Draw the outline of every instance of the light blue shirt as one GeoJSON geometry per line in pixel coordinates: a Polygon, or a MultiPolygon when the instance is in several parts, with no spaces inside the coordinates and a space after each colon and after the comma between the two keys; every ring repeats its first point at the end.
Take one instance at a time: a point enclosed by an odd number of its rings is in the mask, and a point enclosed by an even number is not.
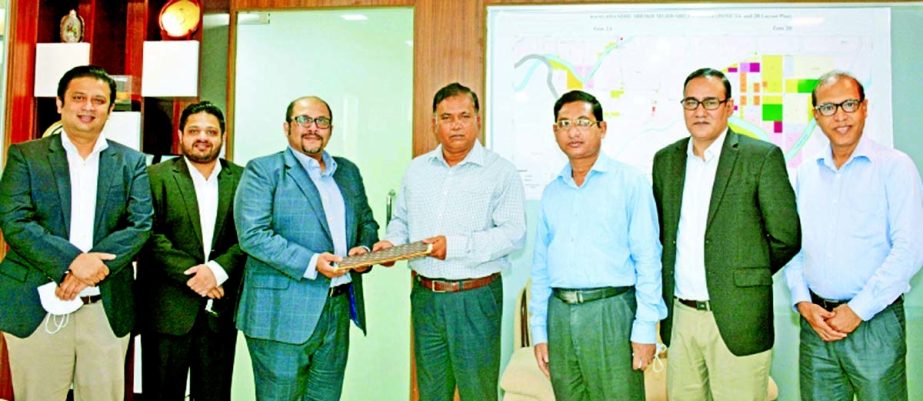
{"type": "Polygon", "coordinates": [[[429,257],[412,259],[408,266],[424,277],[456,280],[483,277],[509,268],[508,255],[523,247],[525,240],[526,220],[524,206],[524,189],[518,173],[512,163],[485,149],[478,141],[462,161],[450,167],[444,159],[441,146],[413,160],[405,173],[401,188],[396,198],[394,212],[384,239],[396,245],[409,243],[440,235],[446,236],[446,260],[429,257]]]}
{"type": "Polygon", "coordinates": [[[631,342],[650,344],[656,343],[656,324],[668,314],[662,297],[661,254],[657,213],[650,183],[642,173],[627,165],[611,159],[601,153],[580,187],[573,181],[570,163],[545,189],[542,196],[532,267],[532,282],[530,306],[530,324],[534,343],[547,342],[547,304],[553,288],[576,289],[615,286],[635,286],[637,309],[632,326],[631,342]]]}
{"type": "Polygon", "coordinates": [[[802,250],[786,267],[785,276],[792,295],[792,304],[810,300],[809,290],[824,298],[832,300],[849,300],[848,306],[866,322],[910,289],[909,281],[923,264],[923,201],[920,176],[912,160],[904,153],[880,145],[863,136],[850,158],[838,170],[835,166],[830,148],[816,157],[804,161],[798,172],[795,187],[803,235],[802,250]]]}
{"type": "MultiPolygon", "coordinates": [[[[337,166],[336,161],[325,151],[321,154],[326,168],[322,172],[318,161],[294,149],[290,149],[307,173],[318,191],[331,236],[334,247],[334,255],[342,257],[347,256],[345,220],[345,203],[340,190],[333,176],[337,166]]],[[[314,280],[317,275],[316,265],[319,254],[314,254],[303,277],[314,280]]],[[[350,274],[346,274],[331,280],[331,287],[351,282],[350,274]]]]}

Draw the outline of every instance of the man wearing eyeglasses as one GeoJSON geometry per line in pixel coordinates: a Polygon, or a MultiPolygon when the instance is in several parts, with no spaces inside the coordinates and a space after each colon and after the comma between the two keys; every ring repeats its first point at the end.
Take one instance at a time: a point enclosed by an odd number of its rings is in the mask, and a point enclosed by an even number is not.
{"type": "Polygon", "coordinates": [[[309,96],[296,99],[289,104],[282,127],[289,143],[287,150],[253,160],[247,165],[240,181],[234,205],[234,215],[241,247],[249,256],[244,269],[244,281],[237,318],[237,326],[245,335],[253,365],[257,400],[339,400],[348,353],[350,318],[360,329],[365,330],[363,295],[361,276],[368,268],[346,271],[336,269],[334,265],[344,257],[365,254],[377,240],[378,225],[368,204],[361,176],[356,165],[344,158],[332,156],[324,150],[333,132],[332,113],[327,103],[318,97],[309,96]]]}
{"type": "Polygon", "coordinates": [[[414,159],[405,173],[401,189],[397,196],[394,217],[388,224],[386,238],[374,246],[376,250],[421,240],[432,244],[432,251],[428,257],[411,260],[408,265],[416,273],[411,298],[414,352],[420,401],[451,401],[457,387],[462,401],[488,401],[498,399],[498,389],[503,288],[501,271],[510,267],[508,256],[523,246],[525,239],[524,189],[515,167],[508,161],[483,147],[478,141],[481,124],[477,94],[457,82],[437,90],[433,100],[432,128],[440,144],[433,150],[414,159]]]}
{"type": "Polygon", "coordinates": [[[670,361],[667,374],[668,396],[672,401],[695,400],[766,400],[773,339],[772,275],[783,267],[799,250],[801,237],[793,189],[790,185],[782,152],[774,145],[739,134],[727,126],[734,109],[730,83],[722,72],[704,67],[691,73],[685,81],[682,101],[685,123],[691,136],[657,151],[653,166],[654,195],[659,213],[661,240],[663,247],[663,295],[671,315],[661,323],[661,336],[669,348],[670,361]]]}
{"type": "Polygon", "coordinates": [[[923,264],[923,199],[920,175],[912,160],[904,153],[881,145],[864,136],[868,105],[862,84],[848,72],[832,71],[820,77],[812,93],[815,121],[829,141],[829,146],[813,157],[806,158],[799,169],[795,186],[803,231],[803,248],[787,267],[785,273],[794,306],[801,315],[800,378],[801,399],[806,401],[825,400],[908,400],[906,369],[906,328],[902,294],[910,290],[910,281],[923,264]]]}
{"type": "Polygon", "coordinates": [[[543,192],[533,257],[530,319],[536,360],[543,373],[550,377],[556,398],[560,400],[587,401],[645,400],[643,371],[653,358],[656,347],[656,324],[667,314],[661,291],[661,246],[658,240],[658,225],[655,205],[649,182],[640,171],[610,158],[599,150],[607,129],[601,104],[594,96],[581,91],[570,91],[554,103],[555,122],[553,129],[556,142],[569,161],[543,192]]]}

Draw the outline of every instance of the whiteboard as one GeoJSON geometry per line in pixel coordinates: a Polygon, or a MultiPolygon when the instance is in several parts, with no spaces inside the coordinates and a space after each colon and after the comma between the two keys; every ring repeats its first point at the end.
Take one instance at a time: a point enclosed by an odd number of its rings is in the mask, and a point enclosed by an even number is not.
{"type": "Polygon", "coordinates": [[[870,109],[865,134],[886,146],[892,146],[890,8],[884,7],[827,8],[678,5],[632,5],[504,6],[488,7],[486,125],[487,145],[516,165],[523,179],[528,199],[539,199],[544,186],[559,173],[567,160],[554,141],[552,128],[554,100],[571,89],[581,89],[599,98],[609,130],[602,144],[605,154],[650,173],[654,152],[687,135],[680,104],[685,76],[700,67],[711,67],[724,71],[731,82],[736,109],[728,124],[739,133],[775,143],[783,149],[790,169],[797,168],[803,158],[819,153],[828,143],[812,118],[810,93],[818,76],[834,68],[855,74],[865,86],[870,109]]]}

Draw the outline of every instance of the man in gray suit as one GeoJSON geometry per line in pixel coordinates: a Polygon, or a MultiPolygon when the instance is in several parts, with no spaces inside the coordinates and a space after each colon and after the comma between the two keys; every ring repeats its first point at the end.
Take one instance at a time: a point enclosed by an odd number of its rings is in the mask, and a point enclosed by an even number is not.
{"type": "Polygon", "coordinates": [[[374,221],[358,168],[347,159],[332,156],[324,150],[333,132],[332,112],[326,102],[317,97],[302,97],[291,102],[287,109],[283,129],[288,139],[289,149],[253,160],[247,165],[240,181],[234,205],[234,214],[241,247],[249,256],[244,268],[244,280],[236,325],[245,335],[253,364],[257,400],[339,400],[348,351],[350,317],[363,332],[365,325],[361,274],[367,270],[338,271],[333,267],[343,256],[365,254],[377,240],[378,224],[374,221]]]}
{"type": "Polygon", "coordinates": [[[736,133],[728,127],[728,119],[735,112],[730,83],[722,72],[707,67],[692,72],[685,80],[682,104],[686,126],[691,135],[658,151],[653,163],[653,186],[660,222],[663,274],[663,293],[670,315],[661,323],[661,336],[671,349],[667,375],[668,395],[671,400],[766,400],[773,341],[772,276],[800,250],[800,229],[793,190],[789,182],[783,154],[777,146],[736,133]]]}
{"type": "Polygon", "coordinates": [[[0,327],[8,344],[15,400],[63,401],[73,384],[74,400],[121,401],[124,395],[124,361],[134,321],[133,271],[131,262],[149,237],[152,221],[151,196],[144,156],[136,151],[100,136],[114,105],[115,83],[103,69],[95,66],[80,66],[67,71],[59,82],[56,102],[63,129],[61,134],[11,146],[0,186],[0,226],[11,251],[0,264],[0,327]],[[56,299],[73,301],[76,310],[43,307],[44,301],[56,299]],[[37,288],[47,284],[58,289],[41,299],[37,288]]]}

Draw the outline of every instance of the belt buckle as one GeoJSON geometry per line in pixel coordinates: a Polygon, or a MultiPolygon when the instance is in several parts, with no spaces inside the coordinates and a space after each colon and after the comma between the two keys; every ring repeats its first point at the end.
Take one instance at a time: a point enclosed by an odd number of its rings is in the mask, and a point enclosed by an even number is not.
{"type": "Polygon", "coordinates": [[[710,306],[708,301],[694,301],[696,304],[696,309],[702,311],[710,311],[710,306]]]}
{"type": "Polygon", "coordinates": [[[574,291],[575,299],[576,297],[576,302],[574,303],[580,304],[584,303],[583,291],[574,291]]]}
{"type": "Polygon", "coordinates": [[[430,290],[435,293],[444,293],[448,291],[442,290],[437,290],[436,288],[436,284],[437,280],[430,280],[430,290]]]}

